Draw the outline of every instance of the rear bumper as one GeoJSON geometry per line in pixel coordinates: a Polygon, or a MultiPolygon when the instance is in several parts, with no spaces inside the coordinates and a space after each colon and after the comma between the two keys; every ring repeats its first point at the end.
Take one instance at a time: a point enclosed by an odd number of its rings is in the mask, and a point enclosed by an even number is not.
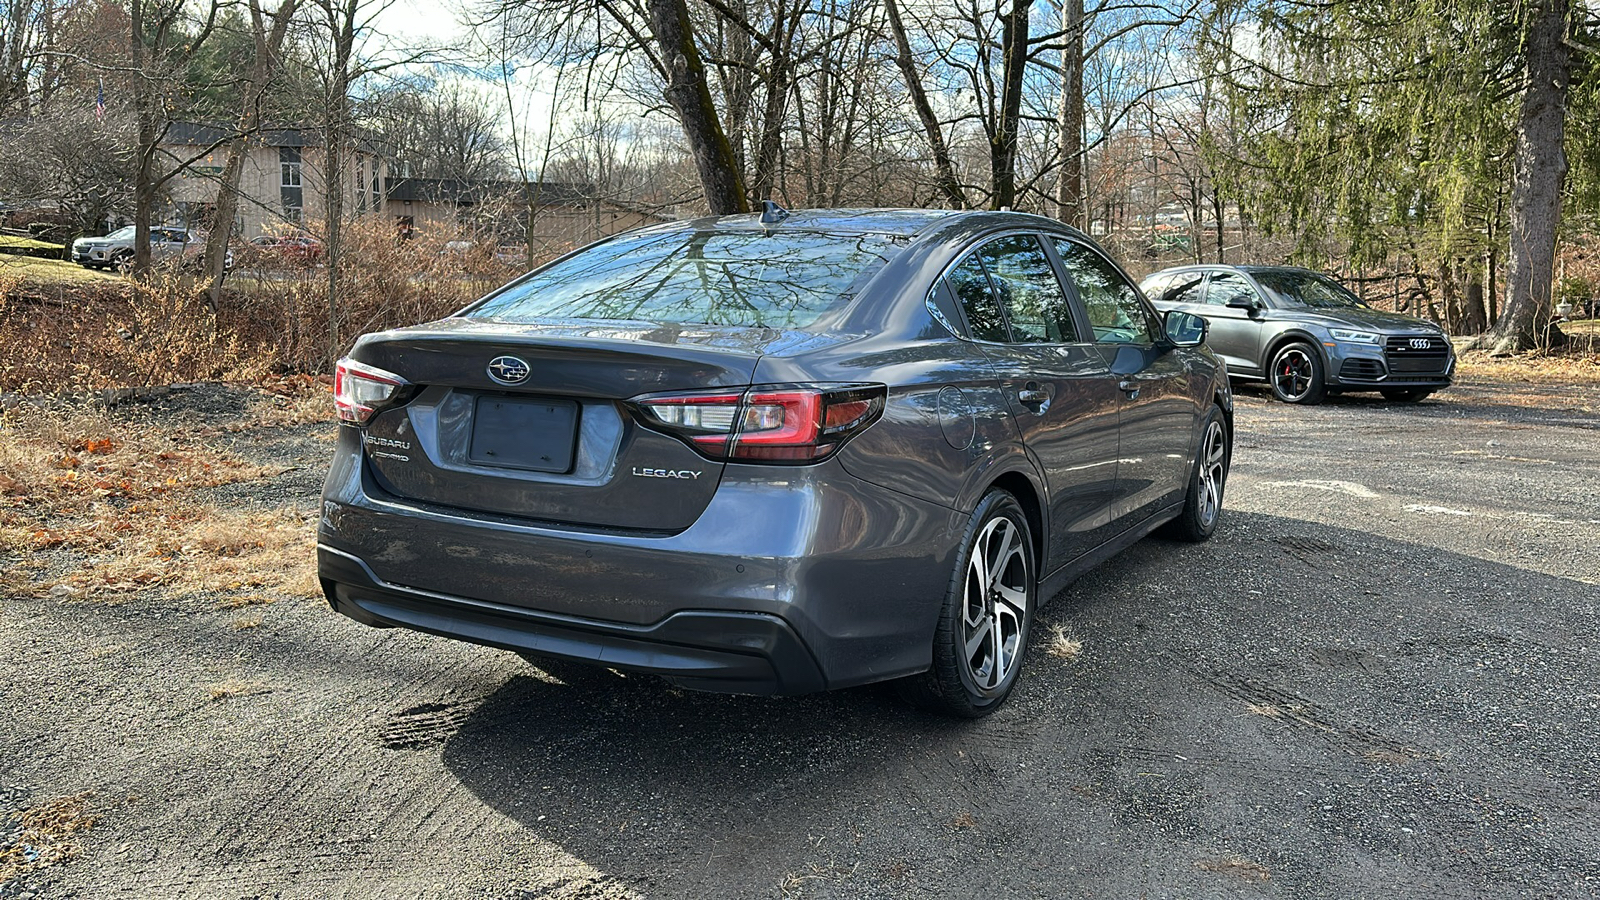
{"type": "Polygon", "coordinates": [[[816,661],[787,622],[773,615],[686,609],[649,626],[634,626],[537,612],[510,606],[401,587],[382,582],[362,560],[350,554],[319,544],[318,567],[326,595],[334,610],[364,624],[380,627],[397,626],[500,648],[662,676],[689,689],[756,694],[799,694],[821,690],[828,686],[816,661]]]}
{"type": "Polygon", "coordinates": [[[326,484],[319,535],[319,575],[334,609],[367,624],[398,625],[467,641],[661,675],[695,688],[746,693],[792,693],[852,686],[920,672],[930,665],[932,638],[964,519],[954,510],[856,480],[834,461],[804,468],[728,466],[710,503],[688,529],[672,534],[576,530],[545,523],[414,502],[386,493],[366,469],[355,429],[344,428],[326,484]]]}

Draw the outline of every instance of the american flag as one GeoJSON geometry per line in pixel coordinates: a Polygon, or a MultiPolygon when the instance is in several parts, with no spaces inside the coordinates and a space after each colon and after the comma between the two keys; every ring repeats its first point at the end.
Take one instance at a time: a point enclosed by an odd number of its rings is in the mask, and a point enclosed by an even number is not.
{"type": "Polygon", "coordinates": [[[103,121],[106,110],[105,96],[103,78],[99,80],[96,103],[96,110],[97,120],[103,121]]]}

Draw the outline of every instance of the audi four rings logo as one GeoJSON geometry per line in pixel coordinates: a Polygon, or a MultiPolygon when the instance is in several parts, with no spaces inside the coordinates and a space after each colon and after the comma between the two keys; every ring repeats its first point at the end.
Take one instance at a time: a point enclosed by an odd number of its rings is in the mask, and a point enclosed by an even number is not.
{"type": "Polygon", "coordinates": [[[1425,338],[1411,338],[1409,341],[1409,346],[1413,349],[1428,349],[1430,345],[1430,341],[1425,338]]]}
{"type": "Polygon", "coordinates": [[[502,384],[511,385],[519,384],[527,379],[532,370],[527,362],[519,358],[511,356],[501,356],[494,359],[488,364],[487,371],[489,376],[495,381],[502,384]]]}

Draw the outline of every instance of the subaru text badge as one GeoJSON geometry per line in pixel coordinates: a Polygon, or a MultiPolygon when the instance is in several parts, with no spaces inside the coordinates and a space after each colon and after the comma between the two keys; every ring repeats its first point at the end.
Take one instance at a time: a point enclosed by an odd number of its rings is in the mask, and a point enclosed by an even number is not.
{"type": "Polygon", "coordinates": [[[514,385],[522,383],[530,376],[531,368],[527,362],[519,358],[511,356],[499,356],[492,360],[487,367],[487,374],[496,382],[507,385],[514,385]]]}

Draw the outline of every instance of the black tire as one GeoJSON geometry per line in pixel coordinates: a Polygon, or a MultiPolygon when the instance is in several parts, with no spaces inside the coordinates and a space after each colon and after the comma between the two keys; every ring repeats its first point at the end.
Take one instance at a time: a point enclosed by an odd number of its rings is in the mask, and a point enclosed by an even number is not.
{"type": "Polygon", "coordinates": [[[125,251],[112,257],[110,261],[110,267],[119,273],[126,275],[131,271],[135,258],[135,254],[130,251],[125,251]]]}
{"type": "Polygon", "coordinates": [[[1226,420],[1219,408],[1214,405],[1202,421],[1200,442],[1183,509],[1176,518],[1164,526],[1163,533],[1173,539],[1196,543],[1208,540],[1214,533],[1220,520],[1227,476],[1231,465],[1231,438],[1226,420]]]}
{"type": "Polygon", "coordinates": [[[1426,388],[1414,388],[1406,389],[1395,388],[1380,390],[1381,395],[1390,402],[1407,403],[1416,403],[1431,395],[1434,390],[1426,388]]]}
{"type": "Polygon", "coordinates": [[[1267,369],[1268,383],[1275,397],[1283,402],[1310,405],[1321,402],[1326,394],[1322,362],[1319,352],[1309,343],[1295,341],[1281,347],[1274,355],[1267,369]]]}
{"type": "Polygon", "coordinates": [[[960,718],[978,718],[996,711],[1011,694],[1021,671],[1037,600],[1037,573],[1031,531],[1022,508],[1011,494],[995,489],[982,499],[966,527],[934,636],[932,669],[904,681],[903,686],[912,701],[936,712],[960,718]],[[983,562],[982,568],[975,565],[975,552],[983,562]],[[985,583],[983,572],[992,572],[985,583]]]}

